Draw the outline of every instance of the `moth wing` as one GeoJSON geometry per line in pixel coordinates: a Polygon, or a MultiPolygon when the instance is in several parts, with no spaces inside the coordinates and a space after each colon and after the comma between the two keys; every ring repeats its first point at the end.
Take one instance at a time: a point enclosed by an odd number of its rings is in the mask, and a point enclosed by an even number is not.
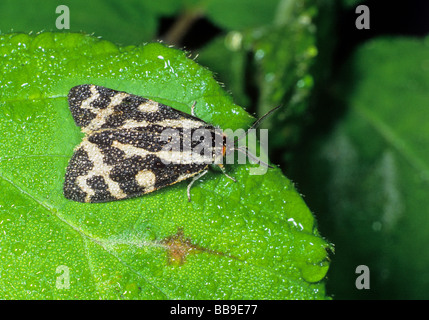
{"type": "Polygon", "coordinates": [[[68,95],[68,101],[71,113],[77,126],[81,127],[84,132],[88,133],[99,130],[106,129],[144,127],[150,124],[157,124],[165,126],[169,125],[178,127],[185,124],[186,126],[197,127],[207,123],[202,120],[170,107],[143,97],[99,86],[88,84],[73,86],[68,95]]]}
{"type": "Polygon", "coordinates": [[[197,174],[209,166],[204,163],[194,163],[190,160],[186,163],[178,163],[170,160],[178,159],[183,153],[179,151],[161,151],[166,141],[161,141],[160,126],[149,126],[144,128],[130,129],[109,129],[97,131],[87,135],[76,149],[67,167],[64,188],[64,194],[66,198],[81,202],[104,202],[124,199],[142,195],[189,178],[197,174]]]}
{"type": "Polygon", "coordinates": [[[193,176],[205,168],[207,164],[189,162],[185,164],[174,162],[168,163],[165,158],[170,159],[176,159],[184,154],[179,151],[161,152],[165,142],[160,139],[163,129],[175,129],[181,132],[181,139],[184,139],[184,129],[191,131],[201,128],[215,129],[202,120],[157,102],[138,96],[95,85],[86,84],[73,87],[70,91],[68,97],[71,112],[76,123],[86,135],[80,145],[76,148],[67,168],[64,186],[64,194],[66,198],[81,202],[103,202],[124,199],[148,193],[168,185],[173,184],[193,176]]]}

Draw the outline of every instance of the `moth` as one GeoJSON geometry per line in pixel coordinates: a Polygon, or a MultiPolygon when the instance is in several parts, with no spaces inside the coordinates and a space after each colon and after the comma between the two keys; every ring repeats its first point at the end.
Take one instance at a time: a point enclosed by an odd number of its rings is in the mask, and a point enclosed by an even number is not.
{"type": "MultiPolygon", "coordinates": [[[[236,150],[247,154],[250,159],[258,160],[245,149],[227,144],[226,136],[219,134],[214,126],[196,117],[194,112],[195,102],[192,107],[192,115],[185,113],[168,106],[143,97],[91,84],[73,86],[68,95],[68,101],[71,113],[76,124],[86,134],[81,143],[76,147],[66,170],[63,192],[66,198],[74,201],[91,203],[115,201],[140,196],[193,177],[187,188],[188,201],[191,201],[190,190],[193,183],[207,173],[211,162],[216,163],[216,158],[236,150]],[[194,155],[181,149],[177,150],[165,150],[166,145],[172,141],[163,136],[166,130],[174,130],[180,142],[191,141],[191,151],[199,141],[192,141],[193,132],[202,129],[208,132],[214,146],[214,141],[221,141],[221,145],[213,148],[212,154],[205,155],[204,161],[196,161],[194,155]]],[[[251,128],[254,128],[277,107],[255,122],[251,128]]],[[[235,181],[235,179],[227,175],[222,164],[217,164],[226,176],[235,181]]]]}

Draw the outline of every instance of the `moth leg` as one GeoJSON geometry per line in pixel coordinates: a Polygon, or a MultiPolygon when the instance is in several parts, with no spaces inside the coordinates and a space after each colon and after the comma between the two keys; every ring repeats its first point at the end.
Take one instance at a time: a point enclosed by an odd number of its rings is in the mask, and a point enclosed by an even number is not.
{"type": "Polygon", "coordinates": [[[207,169],[201,172],[197,175],[193,177],[192,181],[188,184],[187,190],[188,202],[191,202],[191,199],[190,190],[194,182],[196,181],[206,174],[209,170],[207,169]]]}
{"type": "Polygon", "coordinates": [[[222,171],[224,175],[230,179],[235,182],[237,182],[236,179],[227,174],[225,168],[222,164],[218,164],[219,167],[222,171]]]}
{"type": "Polygon", "coordinates": [[[191,115],[195,117],[196,117],[195,112],[195,106],[197,102],[198,101],[194,101],[191,107],[191,115]]]}

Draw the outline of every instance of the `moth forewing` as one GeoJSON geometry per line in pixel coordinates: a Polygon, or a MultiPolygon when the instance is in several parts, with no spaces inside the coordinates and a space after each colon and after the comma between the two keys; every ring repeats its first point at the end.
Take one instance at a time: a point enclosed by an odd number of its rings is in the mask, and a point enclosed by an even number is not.
{"type": "MultiPolygon", "coordinates": [[[[172,156],[170,157],[161,157],[164,164],[169,164],[173,161],[176,161],[178,163],[182,163],[182,158],[183,153],[189,152],[182,147],[182,138],[180,132],[176,129],[170,128],[166,128],[168,129],[163,130],[160,137],[160,142],[165,142],[165,144],[161,150],[162,153],[169,154],[172,156]],[[176,158],[172,157],[176,156],[176,158]]],[[[189,151],[190,153],[190,146],[189,151]]]]}
{"type": "Polygon", "coordinates": [[[191,108],[192,116],[165,105],[146,98],[99,86],[86,84],[73,87],[67,95],[71,113],[76,123],[86,135],[81,144],[77,146],[66,170],[64,192],[66,198],[81,202],[106,202],[140,196],[193,177],[187,189],[188,199],[190,201],[190,188],[195,181],[207,173],[209,164],[217,164],[228,178],[236,180],[227,175],[223,166],[224,156],[239,151],[247,153],[241,146],[235,146],[234,141],[221,130],[196,117],[194,113],[195,102],[191,108]]]}
{"type": "Polygon", "coordinates": [[[193,163],[191,154],[184,154],[181,149],[162,152],[168,141],[163,141],[162,132],[167,129],[178,130],[180,143],[184,140],[183,131],[197,129],[207,126],[212,127],[202,120],[157,102],[138,96],[94,85],[80,85],[71,89],[68,96],[71,113],[76,123],[86,135],[81,143],[75,150],[66,170],[64,189],[65,198],[81,202],[102,202],[118,200],[134,197],[149,193],[192,177],[207,169],[207,163],[193,163]]]}

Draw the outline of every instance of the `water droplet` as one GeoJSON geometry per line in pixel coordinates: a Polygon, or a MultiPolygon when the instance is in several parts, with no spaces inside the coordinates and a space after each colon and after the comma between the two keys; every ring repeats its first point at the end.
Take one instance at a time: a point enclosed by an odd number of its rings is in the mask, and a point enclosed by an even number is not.
{"type": "Polygon", "coordinates": [[[11,245],[11,250],[14,255],[19,256],[26,252],[25,245],[19,242],[17,242],[11,245]]]}
{"type": "Polygon", "coordinates": [[[135,283],[129,283],[125,285],[125,290],[122,295],[124,298],[129,299],[137,298],[139,294],[140,290],[137,284],[135,283]]]}
{"type": "Polygon", "coordinates": [[[301,273],[304,280],[308,282],[312,283],[320,281],[325,277],[327,272],[329,268],[329,263],[327,262],[320,262],[322,263],[314,264],[306,263],[301,269],[301,273]]]}

